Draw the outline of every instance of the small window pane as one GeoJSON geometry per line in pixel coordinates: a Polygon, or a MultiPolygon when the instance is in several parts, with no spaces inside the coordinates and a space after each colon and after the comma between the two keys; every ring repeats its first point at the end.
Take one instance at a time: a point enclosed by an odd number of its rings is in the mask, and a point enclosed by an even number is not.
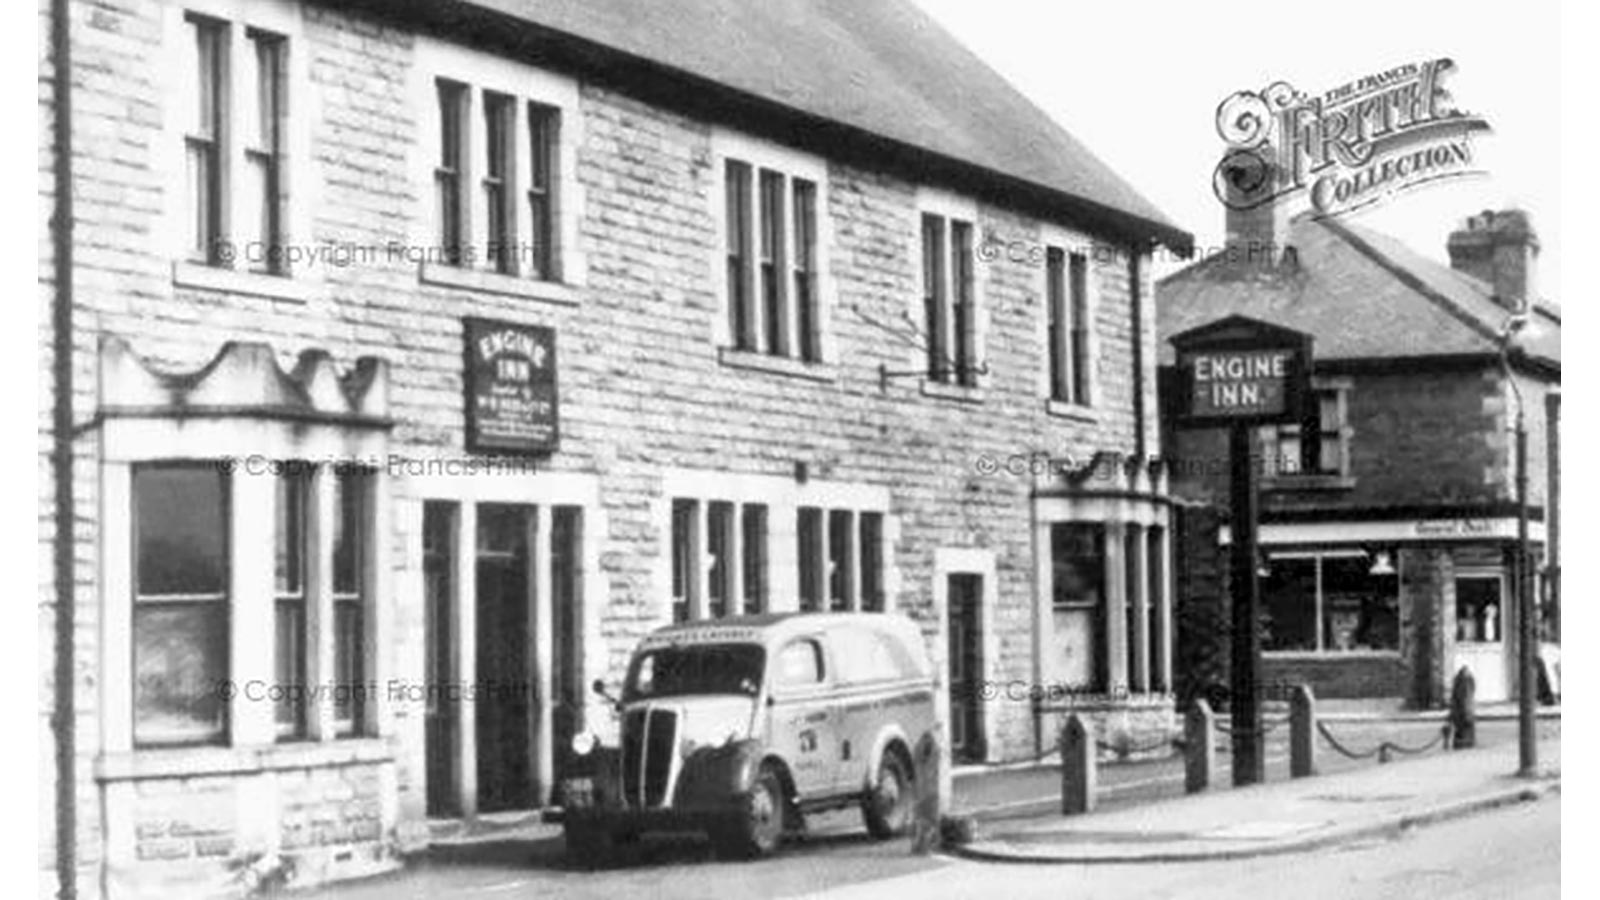
{"type": "Polygon", "coordinates": [[[363,539],[362,514],[364,495],[364,477],[358,473],[339,472],[333,481],[335,518],[333,532],[333,589],[336,594],[357,594],[361,588],[361,560],[363,539]]]}
{"type": "Polygon", "coordinates": [[[144,468],[136,471],[133,480],[137,567],[137,591],[140,596],[182,595],[220,595],[226,591],[227,571],[226,559],[225,482],[222,474],[210,466],[144,468]]]}
{"type": "Polygon", "coordinates": [[[280,596],[299,595],[303,589],[302,577],[304,558],[305,520],[307,480],[298,475],[283,475],[277,478],[277,488],[275,535],[275,591],[280,596]]]}
{"type": "Polygon", "coordinates": [[[134,607],[134,740],[142,745],[216,741],[224,738],[226,731],[226,706],[218,687],[228,675],[228,634],[226,608],[219,600],[210,602],[140,603],[134,607]]]}
{"type": "Polygon", "coordinates": [[[334,618],[335,663],[334,718],[344,732],[357,731],[363,717],[364,695],[364,654],[363,637],[364,619],[361,601],[346,600],[335,602],[334,618]]]}
{"type": "Polygon", "coordinates": [[[882,551],[882,513],[865,512],[860,515],[860,528],[861,608],[867,611],[882,611],[884,607],[884,597],[882,551]]]}
{"type": "Polygon", "coordinates": [[[806,506],[798,511],[799,600],[801,611],[817,611],[822,609],[823,584],[821,578],[823,565],[822,528],[822,510],[806,506]]]}
{"type": "Polygon", "coordinates": [[[1051,529],[1051,544],[1053,575],[1053,606],[1058,607],[1099,607],[1103,600],[1105,572],[1105,535],[1103,525],[1081,523],[1054,523],[1051,529]]]}
{"type": "Polygon", "coordinates": [[[760,504],[747,504],[742,510],[742,526],[741,551],[743,558],[743,585],[745,597],[744,611],[749,615],[764,612],[766,608],[766,581],[767,507],[760,504]]]}
{"type": "Polygon", "coordinates": [[[275,718],[280,736],[297,737],[304,735],[305,705],[292,689],[303,687],[306,656],[305,635],[305,604],[303,600],[278,601],[275,606],[275,679],[281,695],[275,699],[275,718]]]}

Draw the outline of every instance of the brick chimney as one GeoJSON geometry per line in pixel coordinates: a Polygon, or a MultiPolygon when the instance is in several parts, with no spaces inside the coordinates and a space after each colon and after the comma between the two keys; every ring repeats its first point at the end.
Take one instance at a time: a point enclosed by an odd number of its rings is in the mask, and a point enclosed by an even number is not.
{"type": "Polygon", "coordinates": [[[1289,247],[1289,203],[1279,193],[1278,165],[1270,145],[1254,151],[1231,151],[1219,164],[1216,174],[1216,187],[1224,202],[1226,241],[1232,259],[1251,265],[1274,266],[1289,247]]]}
{"type": "Polygon", "coordinates": [[[1500,211],[1487,211],[1468,217],[1462,227],[1449,235],[1447,247],[1452,267],[1484,280],[1491,286],[1496,302],[1512,312],[1522,311],[1530,298],[1536,299],[1535,266],[1540,247],[1538,238],[1525,212],[1514,208],[1500,211]]]}

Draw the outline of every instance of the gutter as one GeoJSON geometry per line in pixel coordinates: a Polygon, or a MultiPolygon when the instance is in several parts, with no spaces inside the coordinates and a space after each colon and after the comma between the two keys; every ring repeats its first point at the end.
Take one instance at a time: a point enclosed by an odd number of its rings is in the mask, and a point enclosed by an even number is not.
{"type": "Polygon", "coordinates": [[[53,588],[55,593],[53,710],[51,718],[55,756],[56,865],[59,900],[74,900],[77,896],[77,779],[75,729],[75,548],[73,462],[73,322],[74,226],[72,148],[70,0],[52,0],[50,33],[54,103],[52,139],[55,206],[50,223],[55,293],[53,300],[52,331],[53,428],[52,469],[54,484],[53,588]]]}

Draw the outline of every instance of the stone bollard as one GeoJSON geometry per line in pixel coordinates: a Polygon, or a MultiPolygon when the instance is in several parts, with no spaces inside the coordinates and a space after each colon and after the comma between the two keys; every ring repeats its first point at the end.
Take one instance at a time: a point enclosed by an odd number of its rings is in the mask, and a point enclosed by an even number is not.
{"type": "Polygon", "coordinates": [[[941,782],[941,758],[937,736],[933,731],[928,731],[919,741],[915,750],[914,813],[912,829],[912,853],[922,855],[930,854],[939,850],[941,835],[941,805],[939,793],[941,782]]]}
{"type": "Polygon", "coordinates": [[[1096,746],[1093,728],[1078,715],[1073,713],[1068,719],[1060,734],[1060,745],[1062,772],[1062,815],[1075,815],[1092,811],[1095,805],[1096,783],[1096,746]]]}
{"type": "Polygon", "coordinates": [[[1215,729],[1215,715],[1207,701],[1197,696],[1185,718],[1185,783],[1187,793],[1199,793],[1209,789],[1212,773],[1216,766],[1215,729]]]}
{"type": "Polygon", "coordinates": [[[1453,680],[1450,701],[1449,721],[1452,731],[1452,750],[1475,747],[1475,680],[1468,668],[1462,667],[1453,680]]]}
{"type": "Polygon", "coordinates": [[[1295,688],[1290,701],[1290,761],[1291,777],[1296,778],[1308,777],[1316,774],[1316,716],[1314,695],[1309,685],[1302,684],[1295,688]]]}

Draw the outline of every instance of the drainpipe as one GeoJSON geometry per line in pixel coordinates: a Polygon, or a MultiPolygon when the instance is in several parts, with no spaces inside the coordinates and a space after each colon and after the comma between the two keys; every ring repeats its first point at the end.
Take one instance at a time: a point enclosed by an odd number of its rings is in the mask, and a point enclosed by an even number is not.
{"type": "Polygon", "coordinates": [[[75,657],[74,652],[75,606],[73,446],[73,208],[70,19],[70,0],[51,0],[51,41],[55,110],[52,133],[55,206],[51,222],[55,292],[53,310],[52,376],[54,383],[52,469],[55,481],[53,566],[55,601],[55,648],[53,729],[56,772],[56,862],[59,900],[76,900],[76,826],[75,657]]]}
{"type": "Polygon", "coordinates": [[[1135,459],[1141,464],[1147,460],[1147,450],[1145,417],[1143,324],[1142,309],[1142,264],[1140,245],[1136,242],[1130,245],[1129,277],[1130,281],[1133,394],[1133,411],[1135,430],[1135,459]]]}

